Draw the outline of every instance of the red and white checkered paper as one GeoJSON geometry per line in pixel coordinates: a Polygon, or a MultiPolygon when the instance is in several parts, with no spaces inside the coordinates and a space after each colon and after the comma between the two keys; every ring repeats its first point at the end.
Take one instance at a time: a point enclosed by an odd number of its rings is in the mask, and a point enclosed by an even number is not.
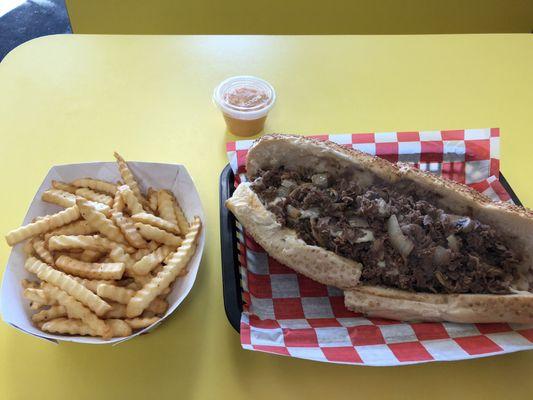
{"type": "MultiPolygon", "coordinates": [[[[391,366],[434,361],[460,360],[533,349],[533,325],[498,324],[407,323],[377,318],[368,318],[345,309],[342,291],[314,282],[272,259],[237,223],[239,265],[244,306],[241,318],[241,345],[246,349],[326,362],[379,366],[391,366]]],[[[382,157],[391,161],[409,162],[424,170],[428,170],[472,187],[496,201],[512,201],[499,181],[499,128],[443,131],[395,132],[352,134],[318,135],[313,138],[328,140],[382,157]]],[[[254,141],[243,140],[227,143],[228,156],[236,177],[236,185],[244,178],[246,153],[254,141]]]]}

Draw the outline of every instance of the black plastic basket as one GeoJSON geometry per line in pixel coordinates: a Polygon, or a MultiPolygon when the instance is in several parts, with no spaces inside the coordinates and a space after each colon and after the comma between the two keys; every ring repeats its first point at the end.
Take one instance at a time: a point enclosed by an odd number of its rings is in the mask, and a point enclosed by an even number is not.
{"type": "MultiPolygon", "coordinates": [[[[237,332],[240,332],[240,320],[243,307],[242,290],[240,283],[240,274],[239,270],[235,219],[225,206],[224,203],[232,194],[234,190],[234,175],[229,163],[223,170],[220,176],[220,219],[221,241],[223,293],[225,312],[230,323],[237,332]]],[[[502,174],[500,173],[499,180],[516,205],[522,205],[522,204],[502,174]]]]}

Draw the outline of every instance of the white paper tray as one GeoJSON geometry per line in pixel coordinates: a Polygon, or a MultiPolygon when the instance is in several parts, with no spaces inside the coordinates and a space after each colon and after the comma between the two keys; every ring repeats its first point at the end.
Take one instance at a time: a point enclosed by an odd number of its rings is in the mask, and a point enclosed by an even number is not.
{"type": "MultiPolygon", "coordinates": [[[[32,325],[31,316],[35,311],[29,309],[29,302],[23,298],[20,281],[25,278],[35,278],[23,268],[25,257],[22,250],[23,244],[19,244],[12,249],[4,274],[0,296],[0,309],[3,320],[18,329],[26,333],[55,342],[65,341],[94,344],[112,344],[128,340],[140,334],[150,331],[167,318],[179,305],[189,293],[195,281],[205,244],[205,217],[200,199],[193,181],[186,169],[183,165],[139,162],[128,162],[129,167],[137,178],[143,192],[149,187],[160,189],[170,189],[178,200],[188,220],[197,214],[202,222],[202,228],[197,249],[189,264],[189,273],[175,282],[171,292],[167,298],[170,308],[157,324],[139,331],[131,336],[106,340],[90,337],[54,335],[43,332],[32,325]]],[[[52,167],[39,188],[22,223],[29,223],[35,217],[54,213],[62,209],[57,206],[41,201],[41,196],[43,192],[51,187],[52,180],[71,181],[78,178],[89,177],[115,182],[121,179],[115,162],[94,162],[88,163],[61,165],[52,167]]]]}

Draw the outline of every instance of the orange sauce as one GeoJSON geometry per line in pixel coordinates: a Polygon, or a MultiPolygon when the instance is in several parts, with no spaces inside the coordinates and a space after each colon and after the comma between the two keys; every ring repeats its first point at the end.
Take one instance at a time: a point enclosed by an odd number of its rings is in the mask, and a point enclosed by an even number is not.
{"type": "Polygon", "coordinates": [[[259,133],[264,129],[264,125],[267,117],[266,115],[260,118],[251,120],[246,120],[233,118],[227,114],[223,113],[224,118],[226,122],[228,130],[232,133],[239,136],[251,136],[255,135],[259,133]]]}

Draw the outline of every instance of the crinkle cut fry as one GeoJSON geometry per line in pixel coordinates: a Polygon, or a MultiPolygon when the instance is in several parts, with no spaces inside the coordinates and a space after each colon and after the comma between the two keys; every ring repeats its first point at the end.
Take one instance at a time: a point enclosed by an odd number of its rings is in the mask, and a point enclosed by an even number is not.
{"type": "Polygon", "coordinates": [[[88,249],[84,249],[78,256],[79,260],[86,262],[95,262],[101,258],[103,258],[102,257],[104,253],[102,252],[88,249]]]}
{"type": "Polygon", "coordinates": [[[55,189],[65,191],[74,194],[77,189],[78,188],[74,186],[60,181],[54,180],[52,180],[52,187],[55,189]]]}
{"type": "Polygon", "coordinates": [[[120,212],[112,212],[112,219],[119,228],[125,238],[129,244],[137,248],[144,248],[148,247],[148,243],[144,239],[137,230],[135,226],[133,221],[129,218],[125,216],[120,212]]]}
{"type": "Polygon", "coordinates": [[[113,152],[117,162],[120,174],[123,179],[125,184],[130,187],[133,193],[137,199],[143,207],[147,207],[148,203],[144,197],[141,193],[139,186],[133,174],[129,168],[125,160],[117,152],[113,152]]]}
{"type": "Polygon", "coordinates": [[[187,233],[189,229],[189,223],[186,218],[175,196],[173,195],[171,196],[175,217],[176,215],[177,222],[182,235],[188,234],[187,233]]]}
{"type": "Polygon", "coordinates": [[[178,226],[164,219],[148,213],[140,213],[132,215],[131,219],[136,222],[147,224],[161,229],[180,236],[180,230],[178,226]]]}
{"type": "Polygon", "coordinates": [[[44,235],[44,240],[48,242],[51,236],[66,235],[89,235],[97,232],[97,230],[91,227],[88,222],[82,219],[83,220],[78,220],[69,224],[53,230],[49,232],[44,235]]]}
{"type": "Polygon", "coordinates": [[[54,204],[64,208],[71,207],[75,205],[76,195],[66,191],[57,189],[49,189],[42,193],[41,197],[42,201],[54,204]]]}
{"type": "Polygon", "coordinates": [[[146,275],[164,260],[173,250],[173,248],[168,246],[161,246],[153,252],[143,257],[138,261],[134,263],[131,267],[131,271],[135,274],[142,275],[146,275]]]}
{"type": "Polygon", "coordinates": [[[6,235],[6,240],[9,245],[12,246],[30,237],[38,235],[67,224],[80,218],[80,212],[77,206],[73,206],[52,215],[47,216],[40,220],[26,225],[13,230],[6,235]]]}
{"type": "Polygon", "coordinates": [[[158,295],[170,285],[186,267],[195,252],[201,226],[201,220],[196,216],[189,232],[186,236],[181,246],[176,252],[167,265],[139,291],[135,295],[128,304],[127,309],[127,317],[132,318],[139,316],[158,295]]]}
{"type": "Polygon", "coordinates": [[[176,227],[178,225],[172,202],[172,195],[167,191],[162,189],[158,191],[158,205],[157,209],[159,214],[161,218],[169,222],[176,227]]]}
{"type": "Polygon", "coordinates": [[[158,317],[141,317],[143,318],[138,318],[126,319],[125,322],[132,328],[130,329],[136,330],[143,329],[159,321],[161,319],[158,317]]]}
{"type": "Polygon", "coordinates": [[[43,286],[48,296],[56,300],[61,305],[65,307],[67,314],[70,318],[74,318],[81,319],[84,323],[88,325],[95,334],[104,338],[111,338],[111,330],[106,324],[104,320],[100,319],[97,315],[83,304],[65,291],[54,285],[48,283],[43,286]]]}
{"type": "Polygon", "coordinates": [[[81,178],[73,181],[72,184],[73,185],[80,188],[88,188],[99,192],[103,192],[112,196],[116,195],[115,194],[117,189],[117,185],[106,181],[90,178],[81,178]]]}
{"type": "Polygon", "coordinates": [[[34,288],[26,288],[23,292],[23,297],[28,300],[29,300],[33,303],[37,303],[40,305],[45,305],[49,304],[50,301],[46,295],[46,294],[42,289],[34,288]]]}
{"type": "Polygon", "coordinates": [[[141,203],[138,199],[134,194],[130,187],[126,185],[123,185],[118,188],[118,192],[120,193],[123,199],[125,204],[129,210],[131,214],[135,214],[144,212],[144,209],[141,203]]]}
{"type": "Polygon", "coordinates": [[[153,226],[141,223],[135,223],[135,225],[138,229],[140,234],[146,239],[155,241],[168,246],[175,247],[180,246],[183,240],[181,237],[175,235],[153,226]]]}
{"type": "MultiPolygon", "coordinates": [[[[41,325],[41,329],[46,332],[64,334],[86,336],[96,336],[95,332],[86,324],[82,321],[78,319],[57,318],[46,322],[41,325]]],[[[119,319],[107,319],[105,322],[111,331],[110,336],[113,337],[124,337],[132,335],[132,328],[126,322],[119,319]]]]}
{"type": "Polygon", "coordinates": [[[115,282],[111,280],[94,280],[82,278],[74,276],[70,276],[76,281],[81,284],[92,292],[96,294],[98,285],[101,284],[112,284],[115,282]]]}
{"type": "Polygon", "coordinates": [[[98,296],[123,304],[127,304],[132,297],[135,293],[135,291],[130,289],[109,284],[100,284],[97,288],[97,292],[98,296]]]}
{"type": "Polygon", "coordinates": [[[45,332],[63,334],[85,336],[97,336],[88,325],[83,323],[80,319],[72,319],[61,317],[59,317],[45,322],[40,325],[40,329],[45,332]]]}
{"type": "Polygon", "coordinates": [[[95,312],[98,315],[103,315],[112,307],[77,281],[63,272],[56,270],[44,263],[33,257],[29,257],[25,263],[25,269],[35,274],[40,279],[60,288],[95,312]]]}
{"type": "MultiPolygon", "coordinates": [[[[109,302],[112,308],[101,318],[107,319],[112,318],[126,318],[126,305],[116,302],[109,302]]],[[[163,315],[167,311],[168,307],[168,302],[158,297],[152,301],[146,309],[148,311],[158,315],[163,315]]]]}
{"type": "Polygon", "coordinates": [[[63,255],[61,255],[56,261],[56,267],[68,274],[74,275],[83,278],[92,279],[115,280],[121,279],[125,269],[124,263],[93,263],[85,262],[63,255]]]}
{"type": "Polygon", "coordinates": [[[152,301],[146,309],[146,311],[150,311],[156,314],[160,315],[164,314],[167,310],[169,305],[167,301],[158,297],[152,301]]]}
{"type": "Polygon", "coordinates": [[[120,243],[127,244],[126,240],[123,235],[120,229],[109,219],[102,213],[98,212],[88,205],[86,200],[77,198],[77,202],[81,215],[84,219],[88,221],[89,225],[96,229],[105,236],[111,240],[120,243]]]}
{"type": "Polygon", "coordinates": [[[48,309],[42,310],[32,315],[32,322],[43,322],[58,318],[67,316],[67,312],[64,306],[60,305],[54,305],[48,309]]]}
{"type": "Polygon", "coordinates": [[[126,318],[126,305],[115,302],[110,302],[111,307],[113,307],[102,317],[106,319],[115,318],[126,318]]]}
{"type": "MultiPolygon", "coordinates": [[[[76,195],[69,192],[57,189],[50,189],[42,193],[42,199],[43,201],[58,205],[58,206],[66,208],[74,206],[76,203],[76,195]]],[[[96,210],[101,212],[106,215],[110,215],[111,210],[109,206],[105,204],[99,202],[93,201],[88,201],[88,204],[96,210]]]]}
{"type": "Polygon", "coordinates": [[[132,265],[134,264],[134,260],[129,254],[124,251],[123,247],[119,246],[115,248],[109,253],[109,257],[113,262],[117,262],[124,263],[125,267],[125,271],[127,275],[131,276],[132,272],[132,265]]]}
{"type": "Polygon", "coordinates": [[[118,188],[113,201],[112,211],[115,212],[123,212],[125,207],[125,203],[124,198],[121,193],[119,193],[118,188]]]}
{"type": "Polygon", "coordinates": [[[50,237],[48,241],[49,250],[56,251],[70,249],[78,249],[99,251],[104,253],[112,250],[117,247],[121,247],[125,251],[129,253],[133,253],[137,250],[129,246],[125,246],[103,237],[96,235],[89,236],[83,235],[59,235],[50,237]]]}
{"type": "Polygon", "coordinates": [[[51,251],[57,251],[73,249],[92,250],[102,252],[106,252],[109,250],[100,236],[96,235],[57,235],[49,238],[48,242],[48,246],[51,251]]]}
{"type": "Polygon", "coordinates": [[[91,189],[85,188],[78,188],[75,192],[77,196],[85,199],[91,201],[105,204],[109,207],[111,207],[113,203],[113,197],[105,194],[96,192],[91,189]]]}
{"type": "Polygon", "coordinates": [[[158,202],[157,197],[157,191],[152,188],[149,188],[147,193],[148,199],[147,199],[149,206],[153,212],[156,212],[157,210],[157,206],[158,202]]]}
{"type": "Polygon", "coordinates": [[[39,237],[34,237],[31,242],[36,254],[46,263],[53,266],[54,264],[54,260],[52,255],[45,245],[45,241],[39,237]]]}

